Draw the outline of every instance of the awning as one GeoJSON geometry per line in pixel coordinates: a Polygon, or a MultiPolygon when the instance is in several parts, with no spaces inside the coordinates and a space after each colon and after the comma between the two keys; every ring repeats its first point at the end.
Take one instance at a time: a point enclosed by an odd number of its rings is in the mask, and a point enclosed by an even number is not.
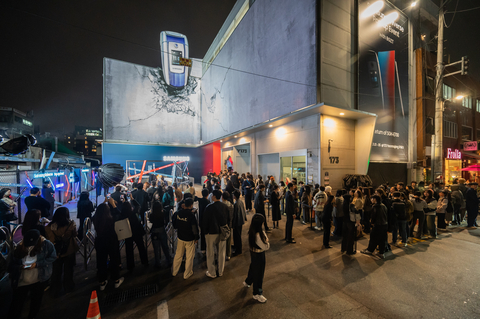
{"type": "Polygon", "coordinates": [[[470,166],[465,168],[461,169],[461,171],[480,171],[480,164],[474,164],[470,166]]]}
{"type": "Polygon", "coordinates": [[[470,157],[471,158],[480,159],[480,155],[476,154],[477,153],[467,152],[463,151],[462,154],[464,156],[470,157]]]}

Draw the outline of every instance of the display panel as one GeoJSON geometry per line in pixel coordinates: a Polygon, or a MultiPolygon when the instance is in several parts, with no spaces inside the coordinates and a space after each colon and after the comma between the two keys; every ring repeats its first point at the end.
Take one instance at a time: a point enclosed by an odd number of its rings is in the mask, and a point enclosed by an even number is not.
{"type": "Polygon", "coordinates": [[[405,15],[386,1],[377,1],[359,0],[359,109],[365,111],[377,114],[377,118],[370,157],[370,162],[408,162],[408,71],[409,48],[408,43],[408,20],[405,15]]]}

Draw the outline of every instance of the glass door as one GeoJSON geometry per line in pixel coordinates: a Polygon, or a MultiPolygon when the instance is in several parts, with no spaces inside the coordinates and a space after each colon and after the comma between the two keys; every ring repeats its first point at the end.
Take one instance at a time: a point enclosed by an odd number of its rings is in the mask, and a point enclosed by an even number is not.
{"type": "Polygon", "coordinates": [[[280,180],[285,182],[286,184],[287,182],[287,177],[290,182],[292,178],[292,157],[281,157],[280,160],[280,180]]]}
{"type": "Polygon", "coordinates": [[[293,156],[292,159],[292,170],[293,172],[292,177],[297,178],[298,183],[300,181],[306,182],[304,183],[307,184],[306,175],[306,157],[304,156],[293,156]]]}

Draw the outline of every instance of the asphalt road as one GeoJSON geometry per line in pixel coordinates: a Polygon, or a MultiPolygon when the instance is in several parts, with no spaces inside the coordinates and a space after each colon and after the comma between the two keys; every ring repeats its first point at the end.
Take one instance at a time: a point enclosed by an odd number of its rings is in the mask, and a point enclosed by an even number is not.
{"type": "MultiPolygon", "coordinates": [[[[358,241],[358,254],[352,257],[340,254],[340,240],[332,240],[333,249],[322,250],[322,233],[312,230],[296,221],[294,227],[294,235],[298,244],[288,244],[283,241],[285,222],[284,218],[280,224],[281,229],[269,233],[271,248],[266,255],[267,263],[263,288],[267,302],[263,305],[252,299],[252,288],[244,288],[242,284],[247,274],[250,258],[248,251],[226,262],[224,276],[212,280],[205,276],[206,267],[199,252],[196,257],[193,277],[183,280],[183,266],[177,277],[171,278],[168,269],[156,270],[152,267],[144,268],[136,257],[137,266],[133,274],[126,276],[124,284],[117,290],[110,286],[103,292],[99,292],[100,307],[102,318],[428,318],[480,318],[480,261],[480,230],[467,230],[463,227],[452,228],[448,231],[439,233],[439,239],[417,242],[405,248],[394,247],[392,252],[386,253],[386,259],[382,260],[359,253],[368,243],[368,236],[358,241]],[[148,297],[138,298],[133,297],[109,306],[105,302],[120,292],[126,292],[157,283],[158,292],[148,297]]],[[[95,260],[91,261],[88,272],[80,264],[76,266],[77,291],[56,299],[46,295],[41,312],[43,318],[85,318],[91,291],[99,288],[95,278],[95,260]]],[[[243,227],[244,251],[248,246],[246,239],[247,227],[243,227]]],[[[153,264],[153,250],[149,246],[149,257],[153,264]]]]}

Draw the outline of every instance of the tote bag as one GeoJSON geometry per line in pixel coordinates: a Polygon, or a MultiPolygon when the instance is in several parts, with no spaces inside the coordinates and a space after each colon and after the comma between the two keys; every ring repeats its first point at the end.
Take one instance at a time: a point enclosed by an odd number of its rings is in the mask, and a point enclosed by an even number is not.
{"type": "Polygon", "coordinates": [[[124,218],[126,219],[119,220],[115,222],[115,231],[119,240],[127,239],[128,238],[132,237],[132,232],[130,224],[128,218],[124,218]]]}

